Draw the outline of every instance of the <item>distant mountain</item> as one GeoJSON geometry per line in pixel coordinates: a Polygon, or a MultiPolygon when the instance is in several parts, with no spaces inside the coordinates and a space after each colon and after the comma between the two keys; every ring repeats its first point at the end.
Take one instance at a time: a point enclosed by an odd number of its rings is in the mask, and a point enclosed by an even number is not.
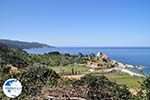
{"type": "Polygon", "coordinates": [[[25,49],[38,48],[51,47],[53,46],[49,46],[49,45],[36,42],[25,42],[12,40],[2,39],[0,39],[0,43],[2,43],[8,46],[8,47],[20,49],[25,49]]]}

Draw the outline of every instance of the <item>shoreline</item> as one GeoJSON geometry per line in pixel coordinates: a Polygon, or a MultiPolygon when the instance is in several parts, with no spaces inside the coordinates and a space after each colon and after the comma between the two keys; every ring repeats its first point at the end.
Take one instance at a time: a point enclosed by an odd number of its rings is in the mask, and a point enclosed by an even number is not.
{"type": "Polygon", "coordinates": [[[126,73],[132,76],[144,77],[146,76],[138,73],[136,73],[127,69],[124,69],[116,67],[117,68],[112,68],[111,71],[116,71],[116,72],[120,71],[121,72],[126,73]]]}

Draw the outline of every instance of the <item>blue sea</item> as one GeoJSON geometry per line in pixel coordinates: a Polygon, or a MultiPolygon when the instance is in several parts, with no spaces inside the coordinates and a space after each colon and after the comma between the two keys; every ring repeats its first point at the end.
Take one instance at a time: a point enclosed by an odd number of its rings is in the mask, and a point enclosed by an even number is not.
{"type": "MultiPolygon", "coordinates": [[[[126,64],[136,65],[136,66],[140,65],[145,66],[145,68],[143,72],[145,73],[143,74],[150,74],[150,47],[58,47],[54,48],[42,48],[30,49],[26,49],[24,50],[31,54],[42,54],[50,52],[57,51],[64,54],[65,53],[69,53],[73,55],[76,54],[80,53],[87,54],[95,53],[96,54],[98,52],[102,52],[106,54],[112,59],[119,61],[126,64]]],[[[135,71],[137,70],[132,70],[135,71]]]]}

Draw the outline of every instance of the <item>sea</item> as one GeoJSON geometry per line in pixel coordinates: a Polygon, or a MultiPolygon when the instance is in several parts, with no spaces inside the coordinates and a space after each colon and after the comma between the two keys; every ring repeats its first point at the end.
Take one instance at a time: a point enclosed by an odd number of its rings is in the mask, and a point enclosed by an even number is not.
{"type": "Polygon", "coordinates": [[[30,54],[43,54],[45,53],[57,51],[64,54],[67,53],[71,54],[72,55],[76,55],[80,53],[85,54],[90,54],[92,53],[97,54],[98,52],[102,52],[109,56],[112,59],[120,62],[126,64],[130,64],[136,66],[140,66],[138,65],[145,66],[144,70],[142,72],[135,69],[130,69],[133,71],[139,73],[150,74],[150,47],[53,47],[55,48],[49,47],[51,48],[40,48],[30,49],[26,49],[24,50],[30,54]]]}

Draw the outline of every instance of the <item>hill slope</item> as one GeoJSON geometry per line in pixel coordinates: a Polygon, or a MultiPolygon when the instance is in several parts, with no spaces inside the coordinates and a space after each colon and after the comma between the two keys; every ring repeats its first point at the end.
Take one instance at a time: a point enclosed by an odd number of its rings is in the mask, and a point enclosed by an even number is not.
{"type": "Polygon", "coordinates": [[[7,47],[5,44],[0,43],[0,68],[4,66],[4,65],[11,64],[14,66],[19,67],[26,67],[28,64],[26,57],[29,55],[25,52],[24,51],[11,48],[7,47]]]}
{"type": "Polygon", "coordinates": [[[0,39],[0,43],[2,43],[8,46],[8,47],[21,49],[25,49],[38,48],[50,47],[52,47],[46,44],[39,43],[35,42],[28,42],[16,41],[12,40],[0,39]]]}

